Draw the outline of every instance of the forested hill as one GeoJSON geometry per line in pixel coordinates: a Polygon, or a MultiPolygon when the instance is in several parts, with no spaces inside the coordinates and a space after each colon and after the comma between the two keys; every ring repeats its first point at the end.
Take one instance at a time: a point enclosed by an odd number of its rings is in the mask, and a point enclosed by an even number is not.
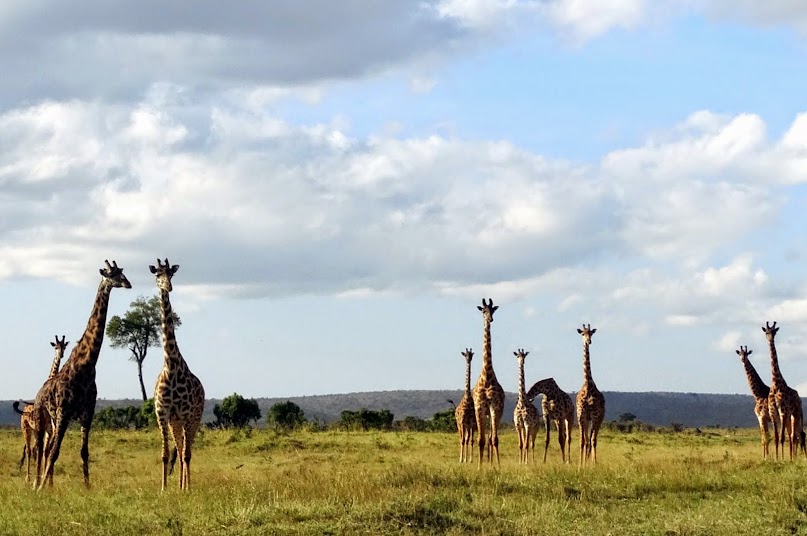
{"type": "MultiPolygon", "coordinates": [[[[639,421],[661,426],[678,423],[688,427],[718,425],[725,427],[756,427],[757,423],[753,410],[754,402],[750,395],[656,392],[605,392],[607,413],[606,420],[617,420],[622,413],[633,413],[639,421]]],[[[275,403],[290,400],[302,408],[307,418],[327,423],[339,419],[342,410],[356,410],[364,408],[374,410],[389,409],[398,420],[408,416],[430,418],[437,412],[451,408],[449,401],[459,402],[463,391],[455,390],[406,391],[402,390],[294,397],[264,398],[257,399],[263,415],[275,403]]],[[[19,425],[19,416],[12,411],[12,401],[0,401],[0,425],[19,425]]],[[[517,395],[507,392],[503,420],[511,423],[517,395]]],[[[111,405],[141,405],[140,400],[98,400],[98,409],[111,405]]],[[[221,400],[209,399],[206,404],[204,421],[213,421],[213,406],[221,400]]]]}

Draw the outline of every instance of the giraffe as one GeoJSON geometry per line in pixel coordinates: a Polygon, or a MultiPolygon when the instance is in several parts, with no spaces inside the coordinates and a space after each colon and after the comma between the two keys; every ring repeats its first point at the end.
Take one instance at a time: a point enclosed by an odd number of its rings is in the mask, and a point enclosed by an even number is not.
{"type": "Polygon", "coordinates": [[[769,454],[769,444],[768,425],[771,421],[768,400],[770,392],[770,388],[765,385],[749,359],[750,354],[754,351],[749,350],[747,346],[740,346],[739,350],[736,350],[744,367],[749,385],[755,400],[754,412],[757,417],[759,423],[763,454],[763,459],[767,459],[769,454]]]}
{"type": "Polygon", "coordinates": [[[171,265],[166,257],[164,263],[157,259],[157,267],[149,265],[150,272],[156,275],[156,284],[160,293],[164,355],[164,366],[156,381],[154,399],[155,411],[162,438],[162,480],[161,491],[165,490],[167,480],[169,460],[169,431],[173,437],[180,463],[180,472],[179,483],[180,489],[190,490],[190,467],[194,438],[200,426],[205,400],[205,393],[201,382],[190,370],[177,345],[174,329],[174,315],[168,294],[172,291],[172,278],[178,269],[178,265],[171,265]]]}
{"type": "Polygon", "coordinates": [[[471,388],[471,362],[473,357],[473,353],[472,349],[468,348],[460,354],[464,356],[466,362],[465,385],[465,391],[462,399],[455,409],[455,417],[460,438],[460,463],[472,461],[472,452],[475,440],[476,427],[477,425],[475,415],[474,403],[471,388]]]}
{"type": "Polygon", "coordinates": [[[107,259],[105,268],[100,269],[101,279],[90,316],[84,333],[74,347],[67,361],[60,371],[44,383],[37,395],[33,410],[39,420],[48,419],[52,422],[53,435],[45,451],[45,426],[38,426],[35,440],[37,474],[34,485],[40,491],[47,481],[51,486],[54,465],[59,456],[61,445],[69,423],[77,419],[81,425],[82,439],[81,454],[85,487],[89,488],[89,454],[88,441],[96,404],[97,390],[95,379],[95,371],[103,340],[110,294],[113,288],[132,288],[130,283],[114,260],[111,265],[107,259]],[[43,452],[47,453],[46,460],[43,452]]]}
{"type": "Polygon", "coordinates": [[[490,325],[493,320],[493,314],[498,309],[489,298],[487,303],[482,299],[483,306],[476,306],[483,316],[483,363],[481,372],[474,391],[474,402],[476,414],[477,426],[480,435],[479,446],[479,467],[481,467],[486,445],[488,449],[488,461],[493,464],[493,453],[495,452],[496,462],[500,467],[498,432],[499,423],[503,414],[505,396],[504,391],[496,378],[492,363],[490,332],[490,325]],[[491,419],[490,435],[486,437],[486,430],[488,415],[491,419]]]}
{"type": "Polygon", "coordinates": [[[541,403],[545,426],[545,441],[544,462],[546,462],[548,448],[550,441],[550,422],[554,422],[558,433],[558,440],[563,462],[571,462],[571,434],[574,421],[574,403],[571,397],[559,387],[553,378],[546,378],[535,383],[526,394],[527,400],[533,400],[539,393],[544,395],[541,403]]]}
{"type": "Polygon", "coordinates": [[[580,390],[577,394],[576,404],[577,410],[577,417],[581,435],[580,446],[580,465],[593,456],[593,461],[595,465],[597,460],[596,451],[598,434],[605,415],[605,400],[603,395],[598,389],[593,379],[590,366],[589,349],[592,335],[596,333],[596,329],[591,329],[590,324],[584,325],[582,329],[577,329],[578,333],[582,335],[583,347],[583,364],[584,382],[580,390]]]}
{"type": "Polygon", "coordinates": [[[532,460],[534,463],[534,454],[535,440],[539,426],[540,420],[540,416],[537,409],[534,405],[527,397],[525,391],[524,364],[526,357],[530,353],[523,349],[518,349],[514,354],[518,360],[519,375],[518,400],[514,412],[514,421],[519,437],[520,463],[524,464],[528,463],[528,455],[530,450],[532,450],[532,460]]]}
{"type": "Polygon", "coordinates": [[[802,404],[798,392],[787,385],[780,371],[774,339],[779,329],[774,321],[772,325],[767,321],[765,326],[760,329],[765,333],[769,344],[772,378],[768,400],[771,419],[773,424],[776,459],[779,459],[780,447],[782,459],[784,456],[784,443],[786,434],[789,444],[789,452],[791,461],[798,452],[799,448],[807,454],[804,443],[803,420],[802,404]]]}
{"type": "MultiPolygon", "coordinates": [[[[30,482],[31,457],[33,453],[34,443],[34,439],[37,427],[41,425],[46,427],[45,435],[46,449],[48,440],[53,431],[49,428],[51,423],[47,420],[41,423],[37,423],[35,417],[33,402],[21,401],[15,401],[12,405],[15,412],[21,415],[20,424],[24,442],[21,459],[20,457],[17,468],[21,470],[23,464],[27,459],[26,470],[26,483],[30,482]],[[21,402],[27,404],[23,410],[18,409],[21,402]]],[[[69,343],[63,334],[61,341],[56,334],[55,341],[50,343],[55,350],[54,358],[49,372],[48,379],[52,378],[58,371],[66,348],[69,343]]]]}

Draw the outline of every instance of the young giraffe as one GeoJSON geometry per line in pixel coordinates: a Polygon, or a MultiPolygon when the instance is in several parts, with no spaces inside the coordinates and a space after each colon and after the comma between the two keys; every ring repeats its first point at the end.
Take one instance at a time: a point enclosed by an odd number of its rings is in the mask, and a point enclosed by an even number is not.
{"type": "Polygon", "coordinates": [[[591,373],[589,350],[592,335],[596,333],[596,329],[591,329],[590,325],[583,324],[583,329],[577,329],[578,333],[582,335],[583,347],[583,364],[584,382],[580,390],[577,394],[576,404],[577,408],[577,417],[581,435],[580,446],[580,465],[593,456],[593,461],[596,465],[596,451],[598,434],[605,415],[605,400],[603,394],[598,390],[591,373]]]}
{"type": "Polygon", "coordinates": [[[455,417],[460,438],[460,462],[471,462],[472,460],[476,429],[477,425],[475,415],[474,403],[470,385],[471,363],[473,355],[473,351],[469,348],[460,354],[465,357],[466,364],[465,383],[465,391],[462,399],[455,409],[455,417]]]}
{"type": "Polygon", "coordinates": [[[558,433],[558,439],[563,462],[571,462],[571,434],[574,421],[574,403],[571,397],[559,387],[553,378],[547,378],[535,383],[526,394],[527,400],[533,400],[539,393],[544,395],[541,403],[545,426],[545,441],[544,462],[546,462],[548,448],[550,441],[550,422],[554,422],[558,433]]]}
{"type": "Polygon", "coordinates": [[[791,461],[798,452],[799,448],[807,454],[804,447],[803,418],[802,404],[798,392],[787,385],[780,371],[774,339],[779,329],[774,321],[772,325],[766,322],[766,326],[762,327],[769,344],[772,378],[769,395],[769,411],[773,424],[776,459],[779,459],[780,446],[782,459],[784,456],[784,443],[786,435],[789,443],[789,451],[791,461]]]}
{"type": "Polygon", "coordinates": [[[102,276],[85,332],[76,344],[64,366],[56,375],[46,381],[36,396],[34,411],[39,423],[48,418],[52,423],[53,435],[45,452],[45,426],[38,426],[35,438],[35,451],[37,462],[37,473],[34,487],[41,490],[47,480],[51,486],[54,465],[59,456],[61,445],[69,423],[77,419],[81,424],[82,440],[81,454],[85,487],[89,487],[89,454],[88,441],[96,404],[97,390],[95,379],[96,367],[104,336],[109,299],[112,288],[131,288],[131,284],[115,262],[105,261],[106,267],[98,270],[102,276]]]}
{"type": "Polygon", "coordinates": [[[749,350],[747,346],[741,346],[736,352],[739,356],[744,367],[749,385],[755,400],[754,412],[758,419],[761,437],[763,455],[763,459],[767,459],[769,454],[769,443],[768,426],[771,421],[769,409],[769,400],[770,388],[764,384],[761,378],[750,361],[749,356],[753,351],[749,350]]]}
{"type": "Polygon", "coordinates": [[[167,257],[163,264],[158,258],[157,267],[149,265],[150,272],[156,275],[156,283],[160,292],[164,354],[164,366],[156,382],[154,398],[155,411],[162,438],[162,491],[166,488],[169,459],[169,430],[173,437],[180,462],[180,472],[179,483],[180,489],[190,490],[190,467],[194,438],[200,426],[205,400],[205,392],[200,380],[193,374],[179,351],[174,332],[174,316],[170,301],[169,294],[172,290],[172,277],[178,271],[179,265],[170,266],[167,257]]]}
{"type": "Polygon", "coordinates": [[[496,378],[492,363],[490,332],[490,325],[493,320],[493,315],[499,306],[493,306],[492,299],[488,299],[488,304],[483,298],[483,306],[476,306],[483,316],[483,363],[481,372],[474,391],[474,401],[476,414],[477,426],[480,435],[479,444],[479,467],[481,467],[486,445],[488,449],[488,462],[493,463],[493,453],[494,451],[497,463],[500,467],[498,429],[503,413],[505,396],[504,391],[496,378]],[[487,420],[489,415],[491,419],[490,436],[486,435],[487,420]]]}
{"type": "MultiPolygon", "coordinates": [[[[21,470],[23,464],[27,459],[25,480],[27,484],[30,480],[31,457],[33,454],[36,430],[38,426],[43,425],[46,429],[45,434],[46,452],[48,440],[52,434],[50,427],[51,423],[47,420],[42,423],[37,423],[35,417],[33,402],[22,402],[28,404],[23,410],[18,409],[21,401],[16,401],[12,404],[15,412],[21,415],[20,424],[24,442],[22,454],[17,467],[21,470]]],[[[51,346],[55,348],[55,353],[51,368],[49,372],[48,379],[52,378],[58,371],[66,348],[69,343],[63,334],[62,340],[55,336],[55,342],[50,342],[51,346]]]]}
{"type": "Polygon", "coordinates": [[[529,451],[532,450],[532,460],[534,463],[534,454],[535,440],[540,423],[540,416],[537,409],[527,397],[525,391],[524,366],[526,356],[530,353],[522,349],[518,349],[514,354],[517,358],[519,370],[519,375],[518,400],[514,412],[514,422],[519,438],[520,463],[527,464],[528,460],[529,451]]]}

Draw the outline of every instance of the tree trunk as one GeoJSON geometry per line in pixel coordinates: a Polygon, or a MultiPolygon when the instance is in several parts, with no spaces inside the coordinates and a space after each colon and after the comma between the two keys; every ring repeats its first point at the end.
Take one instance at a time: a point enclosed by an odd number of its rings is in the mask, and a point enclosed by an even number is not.
{"type": "Polygon", "coordinates": [[[141,390],[142,397],[144,402],[148,400],[143,380],[142,365],[142,361],[138,360],[137,362],[139,379],[141,390]]]}

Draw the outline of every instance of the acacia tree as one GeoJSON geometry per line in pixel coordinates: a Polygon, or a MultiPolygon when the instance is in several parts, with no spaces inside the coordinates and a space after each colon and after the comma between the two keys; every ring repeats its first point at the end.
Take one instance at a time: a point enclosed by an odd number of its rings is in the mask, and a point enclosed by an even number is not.
{"type": "MultiPolygon", "coordinates": [[[[143,401],[148,399],[143,380],[142,367],[149,347],[159,346],[161,342],[160,336],[161,330],[161,308],[159,295],[148,298],[141,296],[130,303],[130,308],[122,317],[115,315],[107,323],[106,334],[113,348],[128,348],[131,352],[129,359],[137,364],[138,375],[143,401]]],[[[178,327],[182,324],[179,316],[174,313],[174,327],[178,327]]]]}

